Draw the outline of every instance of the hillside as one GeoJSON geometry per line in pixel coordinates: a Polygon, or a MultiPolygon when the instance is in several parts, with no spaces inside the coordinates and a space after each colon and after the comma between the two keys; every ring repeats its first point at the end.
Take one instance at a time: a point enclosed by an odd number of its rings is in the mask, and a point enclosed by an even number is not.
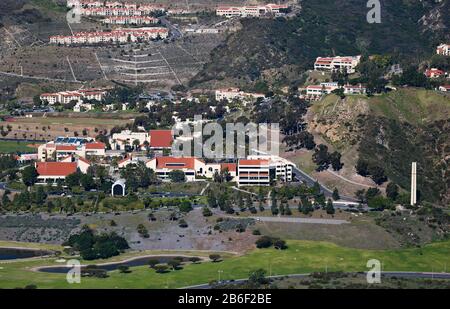
{"type": "Polygon", "coordinates": [[[302,71],[311,67],[315,58],[321,55],[392,53],[399,62],[416,62],[423,56],[432,52],[438,41],[449,37],[448,28],[448,20],[442,17],[448,15],[450,8],[449,2],[437,3],[433,1],[403,0],[387,0],[382,3],[382,24],[369,24],[366,20],[366,1],[354,0],[301,0],[302,10],[299,16],[288,20],[281,18],[275,20],[255,19],[242,20],[243,27],[241,31],[230,35],[226,41],[214,50],[211,62],[191,81],[191,86],[207,86],[210,82],[223,80],[228,83],[235,83],[243,86],[260,78],[267,70],[275,68],[282,73],[277,76],[278,82],[288,83],[288,72],[302,71]]]}
{"type": "Polygon", "coordinates": [[[441,201],[447,204],[450,200],[448,178],[450,146],[450,98],[438,92],[415,89],[399,89],[401,90],[378,96],[369,98],[362,96],[347,97],[342,100],[333,95],[327,97],[313,105],[308,114],[309,129],[325,141],[332,147],[343,153],[344,170],[340,173],[349,178],[355,175],[355,165],[358,157],[382,167],[391,181],[398,183],[404,190],[409,190],[410,180],[410,163],[417,160],[419,168],[418,186],[424,199],[434,202],[441,201]]]}

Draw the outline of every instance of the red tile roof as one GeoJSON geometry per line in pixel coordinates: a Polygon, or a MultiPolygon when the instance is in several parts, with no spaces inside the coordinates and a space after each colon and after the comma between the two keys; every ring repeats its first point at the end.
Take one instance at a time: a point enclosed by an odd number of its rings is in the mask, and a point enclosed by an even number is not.
{"type": "Polygon", "coordinates": [[[225,170],[227,168],[229,172],[236,172],[237,168],[237,164],[233,163],[222,163],[221,166],[221,170],[225,170]]]}
{"type": "Polygon", "coordinates": [[[36,165],[36,169],[39,175],[42,176],[64,176],[64,177],[74,173],[77,171],[77,163],[75,162],[37,162],[36,165]]]}
{"type": "Polygon", "coordinates": [[[172,144],[173,140],[172,130],[152,130],[149,132],[150,136],[150,147],[155,148],[170,148],[172,144]]]}
{"type": "Polygon", "coordinates": [[[93,142],[91,143],[86,143],[85,146],[86,149],[105,149],[106,147],[106,145],[104,143],[100,142],[93,142]]]}
{"type": "Polygon", "coordinates": [[[267,160],[239,160],[239,166],[244,165],[254,166],[255,165],[268,165],[269,163],[269,161],[267,160]]]}
{"type": "Polygon", "coordinates": [[[159,169],[165,169],[163,168],[172,169],[194,169],[195,167],[195,161],[196,159],[191,157],[189,158],[185,158],[165,157],[157,157],[156,160],[156,168],[159,169]]]}
{"type": "Polygon", "coordinates": [[[77,149],[77,147],[73,145],[57,145],[56,148],[57,151],[76,151],[77,149]]]}

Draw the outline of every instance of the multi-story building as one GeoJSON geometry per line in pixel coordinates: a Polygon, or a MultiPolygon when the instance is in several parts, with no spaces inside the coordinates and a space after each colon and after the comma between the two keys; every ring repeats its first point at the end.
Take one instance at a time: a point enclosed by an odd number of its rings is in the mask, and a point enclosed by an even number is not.
{"type": "Polygon", "coordinates": [[[84,158],[92,156],[97,156],[101,157],[105,156],[105,152],[106,146],[104,143],[94,141],[90,138],[68,137],[58,137],[53,141],[43,144],[38,147],[38,160],[43,162],[49,160],[58,161],[69,156],[77,155],[78,156],[84,158]]]}
{"type": "Polygon", "coordinates": [[[149,133],[147,132],[133,132],[129,130],[125,130],[118,133],[114,133],[110,139],[110,144],[112,149],[120,150],[124,150],[128,147],[132,147],[135,143],[135,141],[138,141],[140,146],[144,145],[145,141],[149,142],[149,133]]]}
{"type": "Polygon", "coordinates": [[[267,160],[269,163],[269,168],[272,176],[281,181],[290,182],[293,180],[293,169],[296,167],[294,163],[288,160],[278,156],[270,155],[251,155],[246,158],[252,160],[267,160]]]}
{"type": "Polygon", "coordinates": [[[441,44],[437,47],[436,52],[437,54],[445,56],[450,56],[450,44],[441,44]]]}
{"type": "Polygon", "coordinates": [[[67,104],[73,101],[77,102],[77,104],[81,104],[85,100],[93,100],[102,101],[104,97],[107,93],[107,89],[100,89],[94,88],[96,89],[82,89],[74,91],[66,91],[54,93],[45,93],[41,94],[40,99],[41,101],[45,101],[52,105],[58,103],[67,104]]]}
{"type": "Polygon", "coordinates": [[[288,5],[268,4],[267,5],[249,6],[221,6],[217,7],[216,11],[216,15],[223,16],[228,18],[233,17],[259,17],[267,15],[278,16],[282,15],[282,10],[286,10],[290,7],[288,5]]]}
{"type": "Polygon", "coordinates": [[[361,57],[360,55],[356,56],[348,56],[340,57],[342,56],[330,57],[318,57],[315,62],[314,69],[320,71],[320,70],[331,71],[344,71],[348,73],[354,73],[356,66],[360,63],[361,57]]]}
{"type": "Polygon", "coordinates": [[[269,160],[265,159],[255,159],[251,160],[247,159],[242,159],[238,161],[237,172],[237,178],[238,186],[270,186],[270,169],[269,160]]]}
{"type": "Polygon", "coordinates": [[[111,17],[108,17],[101,21],[106,24],[121,25],[135,24],[136,25],[156,24],[160,21],[156,18],[155,18],[147,16],[115,16],[111,17]]]}
{"type": "Polygon", "coordinates": [[[161,180],[165,181],[169,181],[169,173],[175,170],[178,170],[184,172],[187,181],[197,181],[197,176],[203,176],[207,169],[206,165],[203,161],[193,157],[157,157],[145,163],[147,167],[154,170],[156,174],[161,180]]]}
{"type": "Polygon", "coordinates": [[[109,31],[99,32],[82,32],[74,33],[74,35],[68,36],[54,36],[50,37],[50,43],[54,44],[69,45],[84,45],[117,43],[122,44],[132,42],[148,41],[159,38],[163,39],[168,37],[169,31],[167,28],[159,27],[144,27],[142,28],[137,28],[117,29],[109,31]]]}

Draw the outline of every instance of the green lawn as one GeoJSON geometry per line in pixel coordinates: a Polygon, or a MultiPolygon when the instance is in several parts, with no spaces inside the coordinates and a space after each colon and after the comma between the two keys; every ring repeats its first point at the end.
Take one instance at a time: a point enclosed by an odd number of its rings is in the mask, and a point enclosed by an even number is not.
{"type": "Polygon", "coordinates": [[[29,153],[33,153],[38,152],[36,148],[29,147],[30,142],[26,142],[8,141],[1,141],[0,139],[0,153],[14,153],[18,152],[29,153]]]}
{"type": "Polygon", "coordinates": [[[117,271],[110,272],[110,277],[105,279],[83,278],[81,284],[69,285],[65,279],[65,275],[41,273],[31,271],[32,267],[52,264],[51,259],[0,264],[0,288],[7,288],[22,287],[28,284],[34,284],[41,288],[175,288],[204,283],[217,279],[219,270],[224,271],[220,274],[222,279],[243,278],[248,276],[249,271],[259,268],[264,268],[273,274],[282,274],[305,273],[316,271],[324,271],[326,267],[331,271],[367,271],[366,264],[369,259],[377,259],[381,261],[384,270],[409,271],[429,271],[440,272],[445,270],[450,263],[450,241],[430,244],[421,248],[415,248],[395,250],[361,250],[342,247],[326,242],[298,241],[288,241],[289,249],[282,251],[271,249],[258,249],[238,257],[230,257],[219,263],[206,262],[199,264],[186,265],[184,269],[163,274],[157,274],[151,269],[144,266],[132,268],[132,273],[122,274],[117,271]]]}

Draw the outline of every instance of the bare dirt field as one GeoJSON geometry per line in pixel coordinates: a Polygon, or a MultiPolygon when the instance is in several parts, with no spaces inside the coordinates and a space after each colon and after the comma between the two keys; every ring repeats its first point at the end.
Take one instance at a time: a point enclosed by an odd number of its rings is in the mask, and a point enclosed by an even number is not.
{"type": "Polygon", "coordinates": [[[8,121],[0,123],[2,125],[6,127],[10,125],[11,129],[6,138],[40,140],[49,140],[58,136],[76,135],[76,133],[81,137],[83,130],[86,130],[87,136],[95,137],[102,131],[108,131],[115,126],[122,126],[131,121],[133,119],[109,118],[99,118],[95,117],[89,118],[87,117],[83,118],[66,116],[68,117],[40,117],[26,118],[22,117],[14,118],[9,118],[8,121]]]}

